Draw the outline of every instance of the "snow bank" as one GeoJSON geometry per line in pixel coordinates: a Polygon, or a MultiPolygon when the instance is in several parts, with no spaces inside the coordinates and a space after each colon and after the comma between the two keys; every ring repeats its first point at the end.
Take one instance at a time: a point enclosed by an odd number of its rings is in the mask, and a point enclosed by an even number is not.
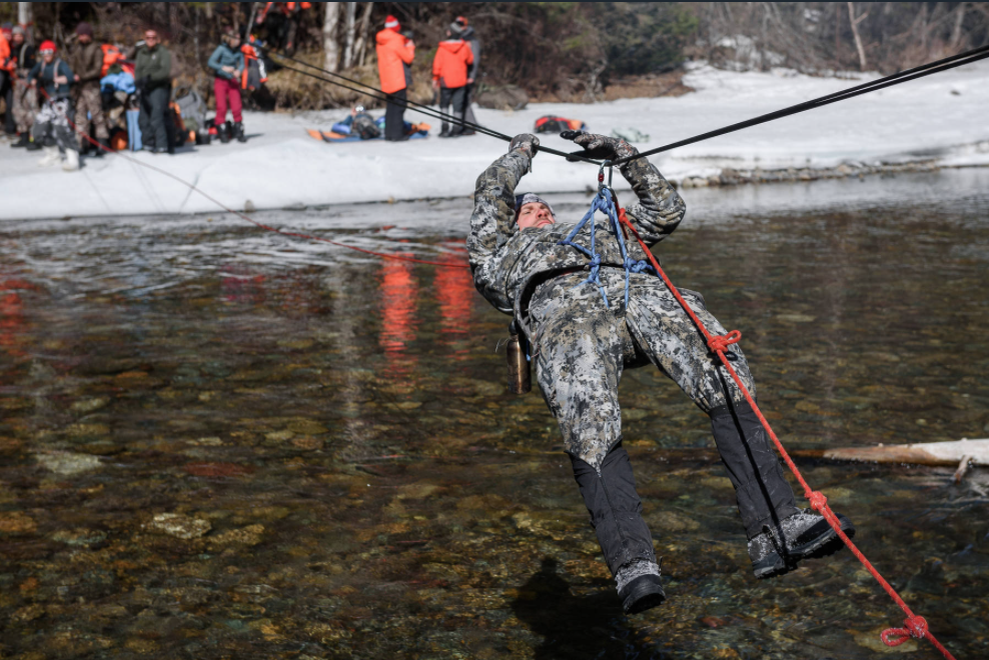
{"type": "MultiPolygon", "coordinates": [[[[193,184],[233,209],[261,209],[470,195],[477,175],[506,148],[505,142],[481,135],[447,140],[434,137],[403,143],[374,142],[327,144],[309,138],[305,128],[327,128],[347,113],[343,110],[304,114],[244,113],[249,143],[185,148],[175,155],[128,154],[193,184]]],[[[989,106],[989,63],[981,62],[690,146],[652,159],[674,181],[717,174],[723,168],[823,168],[845,163],[867,164],[933,159],[944,166],[989,165],[989,125],[985,121],[985,108],[989,106]]],[[[479,122],[508,135],[531,131],[536,118],[549,113],[583,119],[593,132],[610,133],[613,129],[633,127],[650,136],[650,142],[637,144],[642,151],[858,84],[870,76],[855,80],[808,77],[783,68],[769,73],[719,71],[702,64],[694,64],[684,82],[698,91],[684,96],[621,100],[596,104],[533,104],[518,113],[477,109],[479,122]]],[[[37,167],[38,153],[0,149],[0,220],[72,216],[213,212],[217,205],[174,180],[117,156],[86,160],[82,171],[69,173],[37,167]]],[[[595,184],[596,170],[543,153],[522,185],[527,189],[557,192],[580,191],[595,184]]],[[[548,135],[543,144],[570,151],[572,144],[548,135]]],[[[424,117],[411,110],[405,117],[418,122],[424,117]]]]}

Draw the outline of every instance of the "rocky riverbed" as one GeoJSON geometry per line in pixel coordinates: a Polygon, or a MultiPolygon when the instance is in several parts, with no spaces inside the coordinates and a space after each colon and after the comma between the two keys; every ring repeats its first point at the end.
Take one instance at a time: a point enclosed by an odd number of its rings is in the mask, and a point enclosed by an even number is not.
{"type": "MultiPolygon", "coordinates": [[[[766,583],[752,577],[729,482],[715,452],[705,417],[662,375],[648,368],[626,372],[621,391],[626,438],[670,598],[659,609],[624,617],[561,448],[559,434],[537,391],[519,398],[507,392],[502,353],[507,321],[476,294],[465,269],[384,261],[274,235],[217,215],[8,223],[0,235],[0,611],[0,657],[27,660],[82,658],[490,659],[677,658],[863,660],[884,652],[878,632],[902,624],[903,615],[847,551],[766,583]]],[[[778,186],[687,191],[688,221],[658,251],[675,283],[700,291],[727,328],[741,328],[763,407],[786,445],[795,449],[956,439],[989,435],[989,306],[989,201],[985,171],[963,170],[778,186]]],[[[955,486],[950,470],[798,460],[806,478],[857,524],[859,545],[957,658],[984,658],[988,648],[989,483],[982,469],[955,486]]],[[[464,199],[438,202],[341,207],[259,216],[267,222],[319,232],[362,246],[463,263],[464,199]]],[[[550,200],[561,216],[580,217],[588,200],[573,196],[550,200]]],[[[892,651],[910,659],[939,657],[926,642],[909,642],[892,651]]]]}

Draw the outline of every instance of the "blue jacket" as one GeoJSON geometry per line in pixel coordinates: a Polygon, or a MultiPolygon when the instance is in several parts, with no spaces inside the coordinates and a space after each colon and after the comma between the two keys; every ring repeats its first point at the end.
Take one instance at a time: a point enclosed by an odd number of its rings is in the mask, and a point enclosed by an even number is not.
{"type": "Polygon", "coordinates": [[[208,66],[215,71],[216,76],[229,80],[234,77],[230,74],[222,69],[223,66],[231,66],[236,70],[244,70],[244,56],[242,52],[233,50],[225,43],[221,43],[214,51],[208,61],[208,66]]]}
{"type": "Polygon", "coordinates": [[[28,82],[35,79],[39,79],[39,85],[43,85],[45,91],[51,98],[68,97],[69,95],[71,82],[73,81],[74,74],[68,65],[62,60],[56,58],[51,64],[45,64],[42,60],[38,60],[28,75],[28,82]],[[54,81],[56,64],[58,68],[58,74],[66,77],[69,82],[63,84],[55,85],[54,81]]]}

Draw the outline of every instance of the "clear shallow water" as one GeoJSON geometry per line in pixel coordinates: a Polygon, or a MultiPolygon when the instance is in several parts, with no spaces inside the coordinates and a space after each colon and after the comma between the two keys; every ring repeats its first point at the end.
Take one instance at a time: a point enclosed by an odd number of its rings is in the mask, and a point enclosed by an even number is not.
{"type": "MultiPolygon", "coordinates": [[[[717,460],[705,419],[673,386],[648,368],[627,372],[622,387],[626,438],[671,598],[661,607],[638,617],[623,617],[551,420],[537,392],[517,398],[505,390],[504,356],[495,351],[508,321],[476,294],[464,270],[387,261],[266,233],[219,215],[5,223],[0,234],[0,613],[3,657],[40,658],[872,658],[879,652],[878,630],[902,624],[902,614],[846,551],[768,583],[752,579],[729,483],[717,460]]],[[[689,210],[685,225],[658,251],[674,283],[700,291],[727,328],[741,328],[763,407],[790,449],[989,437],[989,263],[989,171],[965,170],[932,175],[685,192],[689,210]]],[[[859,526],[859,545],[958,658],[984,658],[989,646],[989,479],[981,469],[955,487],[949,470],[800,461],[806,477],[859,526]]],[[[428,259],[462,261],[468,199],[258,214],[258,220],[315,232],[372,249],[401,249],[428,259]]],[[[562,194],[550,200],[561,215],[580,216],[588,198],[562,194]]],[[[905,657],[940,657],[931,646],[910,642],[905,657]]]]}

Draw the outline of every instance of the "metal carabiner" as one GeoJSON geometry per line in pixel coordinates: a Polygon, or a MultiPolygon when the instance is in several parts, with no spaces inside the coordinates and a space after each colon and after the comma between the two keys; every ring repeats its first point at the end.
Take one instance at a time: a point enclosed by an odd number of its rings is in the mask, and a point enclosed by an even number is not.
{"type": "Polygon", "coordinates": [[[613,168],[610,160],[604,160],[600,166],[598,176],[598,189],[600,190],[606,187],[611,189],[612,183],[613,168]],[[604,171],[607,166],[608,170],[608,183],[604,184],[604,171]]]}

